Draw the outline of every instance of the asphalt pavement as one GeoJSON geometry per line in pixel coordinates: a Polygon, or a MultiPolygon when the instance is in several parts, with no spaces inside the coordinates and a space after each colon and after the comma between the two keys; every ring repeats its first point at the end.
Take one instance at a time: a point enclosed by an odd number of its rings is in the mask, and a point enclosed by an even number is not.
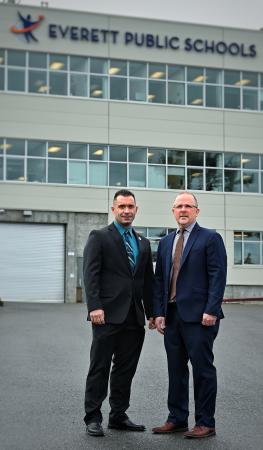
{"type": "MultiPolygon", "coordinates": [[[[91,339],[91,327],[86,321],[86,307],[81,304],[48,304],[6,303],[0,310],[0,446],[1,450],[175,450],[261,450],[263,446],[263,428],[262,423],[263,411],[263,305],[251,304],[228,304],[224,306],[225,318],[222,323],[215,345],[215,361],[218,371],[218,394],[216,420],[217,436],[201,440],[186,440],[179,434],[157,436],[151,433],[151,427],[163,424],[166,419],[167,375],[166,358],[163,346],[163,338],[155,331],[147,330],[145,342],[138,369],[133,384],[131,403],[128,413],[132,420],[146,425],[148,431],[141,433],[125,432],[107,429],[109,407],[106,399],[103,406],[104,426],[107,435],[102,438],[90,437],[85,433],[83,403],[85,380],[89,364],[89,350],[91,339]]],[[[193,396],[191,387],[191,411],[189,425],[193,426],[193,396]]]]}

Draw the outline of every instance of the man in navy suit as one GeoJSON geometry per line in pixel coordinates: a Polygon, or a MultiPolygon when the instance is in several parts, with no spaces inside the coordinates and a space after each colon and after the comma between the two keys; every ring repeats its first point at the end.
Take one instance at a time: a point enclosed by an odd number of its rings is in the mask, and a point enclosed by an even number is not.
{"type": "Polygon", "coordinates": [[[180,229],[161,239],[158,249],[155,278],[154,309],[155,324],[159,332],[164,335],[164,342],[167,355],[169,379],[168,405],[169,413],[167,421],[161,426],[152,429],[154,434],[162,434],[185,431],[184,438],[202,438],[216,434],[214,418],[217,388],[217,382],[216,369],[213,364],[213,344],[219,329],[220,319],[224,317],[221,307],[226,281],[227,260],[225,248],[222,238],[217,232],[199,226],[196,221],[199,211],[196,197],[192,193],[183,192],[176,197],[172,210],[180,229]],[[188,432],[189,398],[189,376],[188,363],[189,359],[192,365],[194,390],[195,412],[195,426],[188,432]]]}

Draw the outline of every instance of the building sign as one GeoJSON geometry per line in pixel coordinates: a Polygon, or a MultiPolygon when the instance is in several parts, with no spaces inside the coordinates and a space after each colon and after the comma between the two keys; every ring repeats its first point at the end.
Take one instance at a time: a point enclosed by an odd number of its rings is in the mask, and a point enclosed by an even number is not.
{"type": "MultiPolygon", "coordinates": [[[[98,44],[111,44],[115,45],[122,44],[128,47],[134,46],[141,48],[167,50],[191,52],[200,53],[226,55],[253,58],[257,55],[256,44],[241,43],[236,41],[228,42],[221,40],[218,41],[205,39],[201,37],[189,37],[182,39],[176,35],[166,35],[128,31],[110,30],[102,28],[92,28],[52,23],[47,25],[47,33],[49,38],[53,40],[66,40],[86,42],[98,44]]],[[[37,21],[32,21],[30,15],[24,17],[18,12],[19,19],[21,20],[23,27],[19,29],[15,27],[11,27],[11,31],[15,33],[24,33],[28,42],[31,40],[38,41],[31,32],[38,27],[44,18],[43,16],[39,16],[37,21]]]]}

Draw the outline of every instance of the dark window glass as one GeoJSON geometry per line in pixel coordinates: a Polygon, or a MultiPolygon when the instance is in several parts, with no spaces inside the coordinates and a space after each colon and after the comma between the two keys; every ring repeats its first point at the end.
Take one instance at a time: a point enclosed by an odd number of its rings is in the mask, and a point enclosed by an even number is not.
{"type": "Polygon", "coordinates": [[[145,187],[146,185],[146,167],[145,165],[137,164],[130,164],[129,167],[129,186],[138,187],[145,187]]]}
{"type": "Polygon", "coordinates": [[[149,78],[156,79],[165,79],[166,77],[166,65],[164,64],[149,63],[149,78]]]}
{"type": "Polygon", "coordinates": [[[21,181],[25,181],[24,172],[24,159],[22,158],[7,158],[6,161],[6,179],[9,180],[21,181]]]}
{"type": "Polygon", "coordinates": [[[222,191],[223,189],[223,171],[219,169],[207,169],[206,172],[206,190],[209,191],[222,191]]]}
{"type": "Polygon", "coordinates": [[[168,167],[167,181],[167,185],[168,189],[185,189],[185,170],[184,168],[176,167],[168,167]]]}
{"type": "Polygon", "coordinates": [[[109,185],[112,186],[127,186],[127,168],[126,164],[114,163],[110,163],[109,166],[109,185]]]}
{"type": "Polygon", "coordinates": [[[168,102],[169,104],[173,104],[184,105],[185,103],[185,87],[184,83],[179,83],[169,82],[168,85],[168,102]]]}
{"type": "Polygon", "coordinates": [[[4,158],[0,157],[0,180],[3,180],[3,159],[4,158]]]}
{"type": "Polygon", "coordinates": [[[100,58],[90,58],[90,71],[91,73],[102,74],[107,74],[108,72],[108,60],[100,58]]]}
{"type": "Polygon", "coordinates": [[[56,73],[51,72],[50,75],[50,94],[55,95],[62,95],[66,96],[67,94],[67,74],[65,73],[56,73]]]}
{"type": "Polygon", "coordinates": [[[70,69],[71,71],[82,72],[88,72],[88,58],[80,56],[70,56],[70,69]]]}
{"type": "Polygon", "coordinates": [[[147,148],[143,147],[130,147],[129,150],[129,162],[138,163],[146,163],[147,161],[147,148]]]}
{"type": "Polygon", "coordinates": [[[29,140],[27,146],[27,150],[28,156],[46,157],[46,143],[45,141],[33,140],[29,140]]]}
{"type": "Polygon", "coordinates": [[[0,90],[4,90],[4,85],[5,87],[4,82],[4,69],[0,67],[0,90]]]}
{"type": "Polygon", "coordinates": [[[242,163],[243,168],[250,169],[259,169],[259,159],[258,155],[247,153],[243,153],[241,161],[242,163]]]}
{"type": "Polygon", "coordinates": [[[241,154],[237,153],[228,152],[224,154],[224,166],[228,168],[240,168],[241,166],[241,154]]]}
{"type": "Polygon", "coordinates": [[[168,160],[168,164],[179,165],[184,165],[185,163],[185,151],[175,150],[168,150],[167,152],[168,160]]]}
{"type": "Polygon", "coordinates": [[[70,143],[69,146],[69,158],[72,159],[87,159],[87,145],[85,144],[81,144],[75,143],[77,144],[70,143]]]}
{"type": "Polygon", "coordinates": [[[59,142],[53,141],[49,141],[48,146],[48,157],[51,158],[67,158],[67,147],[66,143],[65,143],[58,141],[59,142]]]}
{"type": "Polygon", "coordinates": [[[185,67],[183,66],[178,65],[174,66],[175,65],[169,65],[168,68],[168,79],[172,80],[181,81],[185,81],[185,67]]]}
{"type": "Polygon", "coordinates": [[[203,170],[199,168],[197,169],[187,169],[187,187],[188,189],[197,190],[203,190],[203,170]]]}
{"type": "Polygon", "coordinates": [[[48,90],[47,81],[47,72],[42,71],[30,70],[29,69],[28,84],[28,91],[34,93],[46,94],[48,90]]]}
{"type": "Polygon", "coordinates": [[[223,74],[221,70],[215,69],[208,69],[207,67],[206,72],[206,83],[218,84],[222,84],[223,76],[223,74]]]}
{"type": "Polygon", "coordinates": [[[25,73],[23,70],[9,69],[8,70],[8,85],[7,89],[11,91],[25,91],[25,73]]]}
{"type": "Polygon", "coordinates": [[[78,74],[71,74],[70,77],[70,95],[74,96],[85,97],[87,96],[87,77],[86,75],[78,74]]]}
{"type": "Polygon", "coordinates": [[[257,90],[253,89],[249,89],[243,88],[243,109],[250,110],[258,110],[258,94],[257,90]]]}
{"type": "Polygon", "coordinates": [[[116,77],[111,77],[110,80],[110,98],[116,100],[127,100],[127,80],[126,78],[116,77]]]}
{"type": "Polygon", "coordinates": [[[27,181],[30,182],[42,182],[42,183],[46,182],[46,161],[45,159],[35,158],[28,158],[27,163],[27,181]]]}
{"type": "Polygon", "coordinates": [[[243,237],[244,241],[260,241],[260,233],[258,232],[243,232],[243,237]]]}
{"type": "Polygon", "coordinates": [[[252,192],[256,193],[259,192],[259,176],[258,172],[246,171],[244,171],[243,174],[243,192],[252,192]]]}
{"type": "Polygon", "coordinates": [[[206,161],[206,166],[211,167],[222,167],[223,161],[223,157],[222,153],[212,152],[207,152],[205,153],[206,161]]]}
{"type": "Polygon", "coordinates": [[[0,49],[0,65],[3,65],[5,62],[5,54],[4,49],[0,49]]]}
{"type": "Polygon", "coordinates": [[[232,87],[234,88],[226,87],[225,86],[224,93],[224,106],[225,108],[234,109],[240,109],[240,89],[238,88],[232,87]]]}
{"type": "Polygon", "coordinates": [[[257,87],[258,85],[258,74],[254,72],[251,72],[245,71],[243,72],[242,73],[242,85],[244,86],[257,87]]]}
{"type": "Polygon", "coordinates": [[[188,151],[187,154],[187,165],[198,166],[203,166],[204,158],[204,152],[194,152],[188,151]]]}
{"type": "Polygon", "coordinates": [[[53,160],[49,159],[48,162],[48,182],[51,183],[61,183],[66,184],[67,182],[67,161],[63,160],[53,160]]]}
{"type": "Polygon", "coordinates": [[[149,85],[148,102],[155,103],[166,103],[166,87],[165,82],[159,81],[149,81],[149,85]]]}
{"type": "Polygon", "coordinates": [[[19,139],[7,139],[6,142],[6,154],[9,155],[25,155],[25,140],[19,139]]]}
{"type": "Polygon", "coordinates": [[[135,101],[141,101],[145,102],[146,100],[146,80],[134,79],[130,79],[129,84],[130,82],[130,100],[135,101]]]}
{"type": "Polygon", "coordinates": [[[67,56],[59,54],[52,54],[50,55],[50,59],[49,68],[52,70],[56,71],[65,70],[63,71],[67,70],[67,56]]]}
{"type": "Polygon", "coordinates": [[[199,83],[203,83],[204,81],[204,69],[200,67],[187,67],[187,81],[190,82],[199,83]]]}
{"type": "Polygon", "coordinates": [[[129,74],[130,76],[139,77],[146,77],[147,75],[147,65],[146,63],[138,62],[130,62],[129,67],[129,74]]]}
{"type": "Polygon", "coordinates": [[[206,106],[209,107],[222,108],[222,87],[220,86],[213,86],[207,85],[206,88],[206,106]]]}
{"type": "Polygon", "coordinates": [[[165,164],[165,149],[157,148],[149,148],[148,151],[148,163],[151,164],[165,164]]]}
{"type": "Polygon", "coordinates": [[[8,65],[17,66],[23,66],[24,68],[26,61],[26,52],[22,51],[14,50],[8,50],[8,65]]]}
{"type": "Polygon", "coordinates": [[[234,264],[242,264],[242,243],[240,242],[234,242],[234,264]]]}
{"type": "Polygon", "coordinates": [[[240,171],[236,170],[226,170],[224,171],[225,185],[225,191],[228,192],[240,192],[241,190],[241,178],[240,171]]]}
{"type": "Polygon", "coordinates": [[[127,74],[127,62],[122,60],[120,60],[112,59],[110,62],[109,74],[112,75],[119,75],[126,76],[127,74]]]}
{"type": "Polygon", "coordinates": [[[108,78],[103,76],[90,76],[90,97],[95,98],[108,98],[108,78]]]}
{"type": "Polygon", "coordinates": [[[36,68],[47,68],[47,55],[46,53],[34,52],[29,52],[29,67],[36,68]]]}
{"type": "Polygon", "coordinates": [[[260,245],[257,243],[246,243],[245,241],[244,246],[244,264],[260,264],[260,245]]]}
{"type": "MultiPolygon", "coordinates": [[[[107,161],[108,159],[108,146],[101,144],[90,144],[89,147],[89,158],[90,160],[107,161]]],[[[98,166],[93,166],[96,167],[98,166]]]]}
{"type": "Polygon", "coordinates": [[[203,86],[188,84],[187,89],[187,103],[188,105],[197,106],[202,106],[203,104],[203,86]]]}
{"type": "Polygon", "coordinates": [[[229,85],[240,85],[241,77],[241,75],[239,71],[227,70],[225,70],[224,73],[224,84],[229,85]]]}
{"type": "Polygon", "coordinates": [[[127,161],[127,147],[125,146],[110,146],[110,161],[114,161],[118,162],[127,161]]]}

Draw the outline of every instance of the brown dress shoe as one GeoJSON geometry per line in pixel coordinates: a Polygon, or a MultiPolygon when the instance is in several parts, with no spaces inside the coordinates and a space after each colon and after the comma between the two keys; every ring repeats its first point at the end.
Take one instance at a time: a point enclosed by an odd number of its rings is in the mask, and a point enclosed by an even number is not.
{"type": "Polygon", "coordinates": [[[216,433],[215,428],[211,428],[201,425],[195,425],[192,430],[189,431],[184,434],[184,437],[187,438],[203,438],[215,435],[216,433]]]}
{"type": "Polygon", "coordinates": [[[188,430],[188,427],[186,423],[181,423],[175,424],[170,422],[166,422],[165,424],[159,427],[156,427],[152,429],[152,432],[155,434],[165,434],[179,432],[184,432],[188,430]]]}

